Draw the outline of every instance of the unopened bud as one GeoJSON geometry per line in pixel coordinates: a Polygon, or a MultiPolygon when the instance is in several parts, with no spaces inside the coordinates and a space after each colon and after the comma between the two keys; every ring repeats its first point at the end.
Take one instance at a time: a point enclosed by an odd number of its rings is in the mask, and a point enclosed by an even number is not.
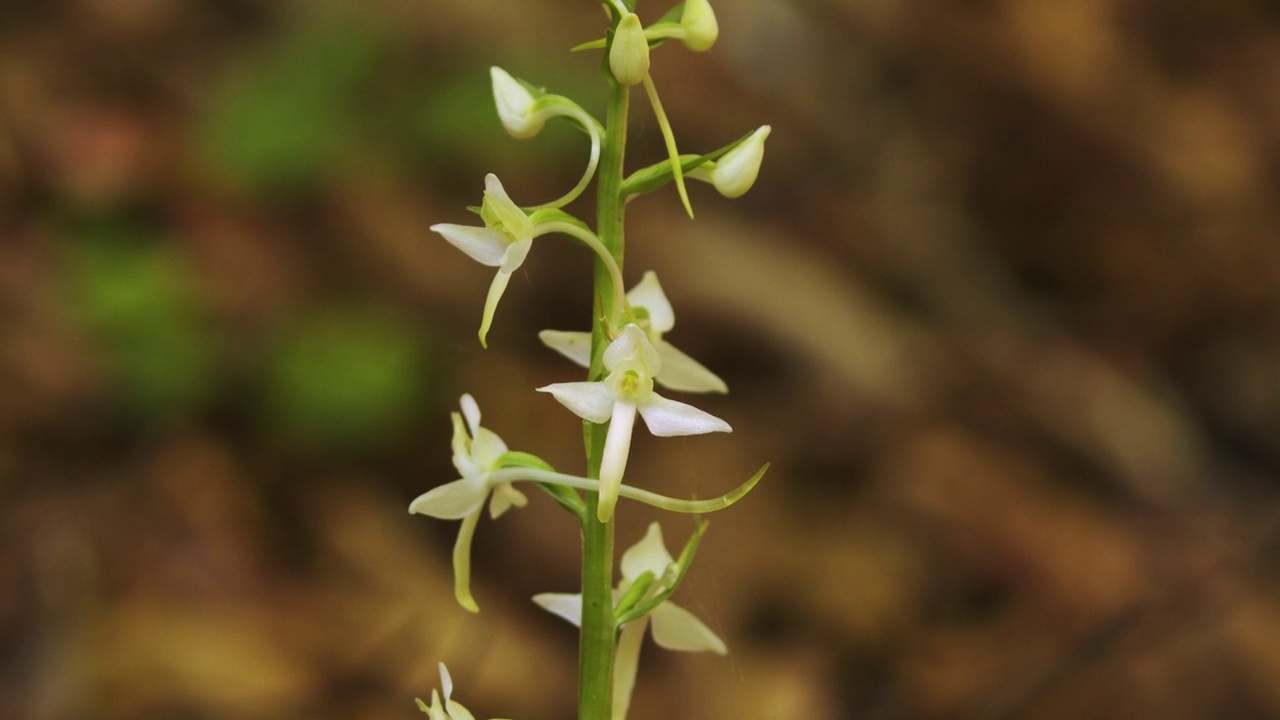
{"type": "Polygon", "coordinates": [[[685,31],[683,42],[691,50],[701,52],[710,49],[718,37],[718,25],[717,20],[708,0],[686,0],[682,13],[680,23],[685,31]]]}
{"type": "Polygon", "coordinates": [[[491,68],[491,74],[495,103],[503,126],[512,137],[519,139],[526,139],[537,135],[545,122],[545,118],[534,113],[533,109],[536,99],[525,87],[504,70],[496,66],[491,68]]]}
{"type": "Polygon", "coordinates": [[[613,37],[609,58],[610,69],[618,83],[629,86],[641,83],[648,73],[650,65],[649,46],[639,19],[635,13],[627,13],[619,23],[613,37]]]}
{"type": "Polygon", "coordinates": [[[708,179],[724,197],[734,198],[743,195],[751,188],[756,179],[763,159],[764,143],[771,131],[771,126],[765,125],[756,130],[752,135],[717,161],[715,168],[710,171],[708,179]]]}

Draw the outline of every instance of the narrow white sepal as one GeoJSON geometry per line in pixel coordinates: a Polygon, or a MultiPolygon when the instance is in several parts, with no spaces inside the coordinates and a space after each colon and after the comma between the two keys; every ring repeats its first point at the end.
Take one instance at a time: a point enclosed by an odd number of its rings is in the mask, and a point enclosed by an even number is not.
{"type": "Polygon", "coordinates": [[[639,406],[639,411],[650,432],[656,436],[665,437],[704,434],[714,432],[732,432],[731,427],[723,420],[687,404],[667,399],[653,392],[646,402],[639,406]]]}
{"type": "Polygon", "coordinates": [[[603,423],[609,420],[613,413],[613,400],[601,382],[573,382],[569,383],[558,383],[538,388],[538,392],[546,392],[551,394],[563,405],[581,418],[596,423],[603,423]]]}
{"type": "Polygon", "coordinates": [[[451,244],[466,254],[474,260],[487,266],[496,267],[503,263],[507,254],[508,242],[503,234],[491,228],[442,223],[430,226],[431,230],[440,234],[451,244]]]}
{"type": "Polygon", "coordinates": [[[468,428],[472,437],[474,437],[480,427],[480,423],[482,418],[481,412],[473,396],[468,393],[464,393],[460,399],[460,406],[468,428]]]}
{"type": "Polygon", "coordinates": [[[483,503],[489,491],[486,475],[480,474],[457,480],[437,487],[417,497],[409,506],[409,512],[426,515],[440,519],[450,520],[463,518],[477,510],[483,503]]]}
{"type": "Polygon", "coordinates": [[[453,688],[451,676],[443,662],[439,662],[438,666],[441,682],[441,688],[446,704],[450,698],[453,688]]]}
{"type": "Polygon", "coordinates": [[[570,622],[576,626],[581,626],[582,606],[582,596],[578,594],[552,593],[543,593],[532,597],[533,601],[544,609],[570,622]]]}
{"type": "Polygon", "coordinates": [[[727,652],[727,648],[722,640],[709,628],[691,613],[668,600],[657,607],[651,614],[654,641],[660,646],[671,650],[692,652],[711,651],[724,656],[727,652]]]}
{"type": "Polygon", "coordinates": [[[538,337],[544,345],[583,367],[589,367],[591,350],[591,333],[582,332],[545,330],[539,333],[538,337]]]}
{"type": "Polygon", "coordinates": [[[704,366],[666,341],[660,340],[653,344],[662,360],[662,372],[654,378],[656,382],[670,389],[683,392],[706,393],[710,392],[725,393],[729,390],[724,381],[704,366]]]}

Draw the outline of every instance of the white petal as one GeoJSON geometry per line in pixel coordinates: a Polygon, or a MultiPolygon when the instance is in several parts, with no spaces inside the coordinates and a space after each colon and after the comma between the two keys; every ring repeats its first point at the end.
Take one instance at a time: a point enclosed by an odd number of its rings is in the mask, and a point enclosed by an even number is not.
{"type": "Polygon", "coordinates": [[[573,382],[552,384],[538,389],[538,391],[551,393],[559,402],[580,417],[595,423],[607,422],[612,416],[614,403],[601,382],[573,382]]]}
{"type": "Polygon", "coordinates": [[[446,704],[450,698],[453,688],[452,678],[443,662],[438,662],[438,668],[441,680],[441,688],[446,704]]]}
{"type": "Polygon", "coordinates": [[[471,455],[475,464],[484,471],[493,470],[498,458],[509,450],[507,445],[497,434],[486,428],[479,427],[472,442],[471,455]]]}
{"type": "Polygon", "coordinates": [[[723,380],[692,358],[664,340],[660,340],[654,344],[662,360],[662,371],[655,379],[656,382],[670,389],[685,392],[708,392],[727,393],[727,387],[723,380]]]}
{"type": "Polygon", "coordinates": [[[582,612],[582,598],[581,594],[543,593],[533,597],[534,602],[546,610],[580,627],[582,612]]]}
{"type": "Polygon", "coordinates": [[[460,399],[460,405],[472,437],[475,437],[477,431],[480,426],[481,414],[477,403],[470,394],[463,394],[460,399]]]}
{"type": "Polygon", "coordinates": [[[600,522],[608,522],[612,517],[628,458],[632,437],[636,412],[636,406],[629,403],[617,402],[613,408],[601,459],[597,516],[600,522]]]}
{"type": "Polygon", "coordinates": [[[453,432],[451,444],[453,462],[461,477],[468,477],[482,472],[482,468],[476,466],[471,456],[471,437],[466,428],[461,414],[454,412],[451,416],[453,427],[453,432]]]}
{"type": "Polygon", "coordinates": [[[522,265],[526,258],[532,246],[532,238],[519,240],[508,245],[505,257],[500,267],[503,272],[512,273],[522,265]]]}
{"type": "Polygon", "coordinates": [[[538,336],[544,345],[583,367],[589,367],[591,350],[591,333],[566,331],[545,330],[540,332],[538,336]]]}
{"type": "Polygon", "coordinates": [[[493,490],[490,503],[490,516],[495,519],[499,517],[512,507],[525,507],[528,502],[527,496],[509,484],[499,484],[493,490]]]}
{"type": "Polygon", "coordinates": [[[661,604],[651,613],[654,640],[660,646],[670,650],[695,652],[708,650],[724,656],[728,651],[723,641],[710,629],[690,612],[668,601],[661,604]]]}
{"type": "Polygon", "coordinates": [[[639,406],[639,411],[652,435],[664,437],[703,434],[713,432],[731,432],[731,427],[723,420],[689,405],[661,397],[656,393],[652,393],[646,401],[639,406]]]}
{"type": "Polygon", "coordinates": [[[450,720],[475,720],[474,715],[466,708],[456,701],[450,700],[446,700],[445,704],[445,708],[450,720]]]}
{"type": "Polygon", "coordinates": [[[489,491],[487,476],[481,474],[460,479],[437,487],[415,499],[409,507],[409,512],[422,514],[441,519],[459,519],[471,514],[482,505],[489,491]]]}
{"type": "Polygon", "coordinates": [[[674,561],[664,545],[660,526],[658,522],[652,522],[649,527],[645,536],[623,554],[620,565],[622,575],[629,582],[634,582],[646,571],[652,572],[656,579],[661,578],[670,564],[674,561]]]}
{"type": "Polygon", "coordinates": [[[659,333],[664,333],[670,331],[674,325],[674,311],[661,286],[656,275],[653,271],[647,271],[640,282],[627,293],[627,300],[632,306],[643,307],[648,311],[651,327],[659,333]]]}
{"type": "Polygon", "coordinates": [[[440,234],[449,242],[475,260],[485,265],[495,267],[502,264],[507,254],[508,243],[505,235],[495,230],[485,227],[479,227],[451,224],[434,224],[430,229],[440,234]]]}
{"type": "Polygon", "coordinates": [[[438,691],[433,688],[432,695],[432,700],[431,705],[427,708],[429,716],[429,720],[448,720],[441,705],[438,691]]]}

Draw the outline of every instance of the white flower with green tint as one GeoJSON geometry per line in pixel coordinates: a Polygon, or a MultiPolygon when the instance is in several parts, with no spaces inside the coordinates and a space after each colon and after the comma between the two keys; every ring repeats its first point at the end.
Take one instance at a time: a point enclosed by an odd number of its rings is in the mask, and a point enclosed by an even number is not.
{"type": "Polygon", "coordinates": [[[441,691],[432,690],[432,703],[428,705],[420,699],[416,699],[417,706],[421,711],[429,716],[429,720],[475,720],[474,715],[465,707],[451,698],[453,687],[452,679],[444,663],[439,663],[439,669],[441,681],[441,691]],[[443,704],[441,700],[441,693],[443,693],[443,704]]]}
{"type": "Polygon", "coordinates": [[[710,162],[696,168],[688,173],[688,177],[711,183],[724,197],[735,198],[746,193],[752,186],[757,178],[763,159],[765,141],[771,132],[771,126],[766,125],[760,127],[750,136],[716,161],[710,162]]]}
{"type": "MultiPolygon", "coordinates": [[[[709,651],[721,655],[728,653],[725,644],[709,627],[687,610],[665,599],[645,615],[623,625],[617,646],[614,667],[614,718],[625,718],[636,676],[643,635],[651,623],[654,641],[665,649],[689,652],[709,651]]],[[[625,552],[620,560],[622,579],[614,593],[614,603],[638,582],[652,582],[637,600],[637,605],[670,589],[678,573],[678,566],[664,545],[660,525],[656,521],[650,525],[644,538],[625,552]]],[[[550,612],[580,627],[582,614],[582,596],[578,594],[544,593],[533,597],[534,602],[550,612]]]]}
{"type": "Polygon", "coordinates": [[[536,228],[529,216],[512,201],[496,176],[488,174],[480,215],[485,224],[478,227],[444,223],[431,226],[432,230],[439,233],[450,243],[478,262],[499,269],[489,289],[479,334],[482,345],[486,345],[486,337],[497,305],[509,282],[512,273],[522,265],[531,249],[536,228]]]}
{"type": "Polygon", "coordinates": [[[609,422],[600,469],[597,517],[603,523],[611,519],[629,454],[635,417],[638,412],[651,433],[661,437],[680,436],[732,431],[724,420],[689,405],[664,398],[653,391],[654,378],[662,371],[663,358],[637,323],[627,325],[604,351],[603,364],[608,373],[602,381],[562,383],[541,387],[538,391],[551,393],[558,401],[579,416],[593,423],[609,422]]]}
{"type": "MultiPolygon", "coordinates": [[[[637,285],[628,292],[626,297],[638,324],[657,351],[661,361],[661,370],[653,378],[657,384],[672,390],[699,393],[727,393],[727,386],[718,376],[662,338],[675,324],[674,311],[661,286],[656,273],[648,270],[637,285]]],[[[539,333],[540,340],[547,346],[583,367],[590,366],[591,334],[584,332],[546,330],[539,333]]]]}
{"type": "Polygon", "coordinates": [[[453,431],[452,444],[454,465],[462,478],[433,489],[415,499],[409,506],[409,512],[448,520],[463,519],[454,550],[455,595],[460,605],[473,612],[479,611],[470,590],[470,555],[472,539],[486,499],[491,497],[489,505],[491,517],[498,518],[513,506],[522,507],[528,502],[526,496],[508,483],[493,481],[493,474],[499,470],[498,460],[509,450],[500,437],[480,424],[480,411],[473,397],[464,393],[460,402],[462,413],[452,413],[453,431]]]}
{"type": "Polygon", "coordinates": [[[439,233],[450,243],[478,262],[498,269],[487,296],[478,337],[481,344],[487,347],[486,339],[497,305],[509,282],[512,273],[523,264],[536,237],[551,233],[562,233],[581,241],[602,260],[614,281],[615,306],[622,305],[621,273],[613,257],[594,234],[570,216],[554,208],[541,209],[531,215],[512,201],[495,175],[488,173],[480,214],[484,226],[470,226],[444,223],[432,225],[431,230],[439,233]]]}

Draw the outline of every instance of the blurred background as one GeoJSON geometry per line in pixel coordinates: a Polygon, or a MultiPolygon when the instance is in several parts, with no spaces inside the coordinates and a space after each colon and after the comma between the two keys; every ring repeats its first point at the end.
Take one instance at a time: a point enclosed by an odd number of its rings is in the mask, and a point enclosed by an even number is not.
{"type": "MultiPolygon", "coordinates": [[[[723,375],[732,393],[694,402],[732,423],[734,434],[657,441],[638,431],[629,481],[669,495],[713,497],[773,462],[761,487],[713,521],[688,581],[675,597],[727,639],[728,658],[645,649],[633,718],[1271,718],[1280,714],[1280,10],[1268,0],[715,0],[722,38],[708,55],[671,43],[654,52],[654,74],[684,152],[708,151],[766,122],[774,126],[759,183],[737,202],[694,184],[695,223],[668,190],[630,204],[627,278],[656,269],[678,312],[671,341],[723,375]]],[[[535,331],[589,326],[589,256],[560,239],[542,239],[507,291],[485,352],[474,338],[491,273],[427,230],[433,222],[470,223],[489,171],[524,205],[547,201],[574,184],[587,154],[580,133],[555,123],[531,142],[507,138],[493,112],[487,70],[494,64],[602,113],[597,54],[566,52],[603,31],[597,2],[177,0],[4,2],[0,27],[0,705],[6,718],[406,718],[437,683],[436,662],[450,664],[461,700],[481,717],[564,718],[574,714],[576,634],[528,601],[533,593],[577,588],[578,531],[545,495],[477,531],[474,617],[453,603],[449,555],[457,525],[406,514],[411,498],[452,478],[449,414],[469,391],[507,444],[579,473],[582,435],[576,419],[535,387],[581,374],[537,343],[535,331]]],[[[661,136],[643,94],[635,95],[630,168],[662,159],[661,136]]],[[[629,547],[660,514],[624,503],[617,544],[629,547]]],[[[663,517],[673,550],[693,531],[689,518],[663,517]]],[[[569,208],[592,220],[590,196],[569,208]]],[[[650,21],[669,9],[641,2],[650,21]]]]}

